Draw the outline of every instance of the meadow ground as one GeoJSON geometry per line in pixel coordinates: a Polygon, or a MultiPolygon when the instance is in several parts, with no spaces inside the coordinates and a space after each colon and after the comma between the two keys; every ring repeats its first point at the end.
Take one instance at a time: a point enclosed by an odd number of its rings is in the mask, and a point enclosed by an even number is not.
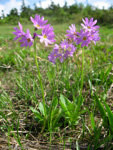
{"type": "MultiPolygon", "coordinates": [[[[83,102],[80,108],[76,111],[76,115],[72,120],[70,119],[78,105],[79,105],[79,96],[81,84],[82,51],[79,45],[73,57],[62,63],[58,62],[54,65],[48,61],[48,56],[53,47],[52,45],[47,47],[37,41],[37,58],[39,65],[43,86],[45,100],[49,111],[48,115],[44,118],[43,110],[38,109],[38,105],[42,106],[41,102],[43,101],[41,88],[34,57],[34,50],[32,46],[30,49],[20,48],[19,41],[13,42],[14,35],[12,33],[14,26],[4,25],[0,27],[0,149],[39,149],[85,149],[99,149],[99,148],[108,150],[113,148],[113,142],[112,144],[113,135],[109,133],[109,128],[106,128],[103,124],[103,120],[101,112],[99,110],[96,99],[98,99],[104,104],[103,100],[104,98],[112,111],[113,109],[113,28],[101,26],[99,31],[101,39],[97,43],[95,46],[93,43],[84,49],[84,68],[83,72],[84,78],[83,83],[82,98],[83,102]],[[69,101],[68,104],[72,110],[64,109],[62,103],[66,97],[69,101]],[[42,118],[41,119],[37,118],[38,113],[31,111],[32,109],[39,110],[42,118]],[[55,119],[57,115],[58,120],[55,119]],[[68,110],[68,113],[64,112],[68,110]]],[[[63,24],[59,25],[53,25],[57,43],[60,43],[61,40],[65,39],[66,30],[68,29],[70,24],[63,24]]],[[[24,25],[24,29],[25,31],[28,27],[33,34],[34,29],[32,25],[24,25]]],[[[79,26],[76,27],[79,31],[79,26]]]]}

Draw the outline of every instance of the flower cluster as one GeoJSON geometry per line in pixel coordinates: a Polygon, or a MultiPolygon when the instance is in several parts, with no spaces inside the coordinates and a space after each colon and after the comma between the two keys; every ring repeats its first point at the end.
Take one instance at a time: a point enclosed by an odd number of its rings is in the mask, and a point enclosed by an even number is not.
{"type": "MultiPolygon", "coordinates": [[[[67,58],[73,56],[73,54],[77,48],[75,45],[81,44],[81,47],[86,46],[87,46],[93,41],[95,45],[97,40],[98,41],[100,40],[99,33],[99,26],[96,25],[97,21],[96,19],[94,22],[92,17],[90,20],[86,17],[85,20],[83,18],[83,23],[81,23],[82,29],[80,29],[80,32],[77,32],[76,29],[75,24],[71,24],[73,25],[69,26],[69,30],[65,31],[67,32],[66,36],[67,38],[59,44],[60,45],[55,44],[53,49],[51,53],[50,53],[48,57],[49,61],[55,64],[57,58],[58,59],[62,62],[67,58]]],[[[36,33],[35,31],[33,34],[33,38],[31,35],[29,31],[29,29],[27,29],[27,33],[24,32],[21,24],[19,22],[19,29],[15,27],[14,30],[16,31],[12,33],[15,35],[17,36],[13,39],[15,40],[20,39],[19,42],[21,43],[21,47],[25,46],[26,47],[31,47],[33,44],[35,38],[37,37],[39,38],[41,43],[44,42],[45,46],[48,46],[48,44],[52,44],[57,40],[53,39],[55,38],[55,35],[53,31],[54,30],[53,27],[50,26],[50,24],[46,24],[48,20],[44,20],[44,17],[36,14],[35,17],[35,18],[30,17],[31,20],[34,26],[36,31],[40,29],[42,30],[42,34],[41,35],[36,33]]]]}
{"type": "Polygon", "coordinates": [[[93,21],[93,18],[92,18],[89,20],[86,16],[85,20],[83,19],[82,19],[84,23],[83,25],[81,22],[81,27],[82,25],[83,29],[80,29],[80,32],[76,32],[76,30],[75,25],[72,24],[70,28],[69,26],[70,30],[67,30],[67,33],[70,33],[66,35],[68,37],[66,38],[71,38],[76,45],[77,43],[77,45],[81,43],[81,47],[85,46],[89,46],[87,45],[90,44],[91,41],[93,41],[95,45],[97,40],[98,42],[100,39],[99,35],[98,31],[99,32],[98,28],[100,27],[94,24],[98,23],[97,22],[97,20],[93,21]]]}
{"type": "Polygon", "coordinates": [[[21,43],[21,47],[24,47],[22,46],[29,47],[27,46],[31,47],[33,44],[35,38],[38,37],[40,38],[40,42],[44,42],[47,47],[49,43],[50,44],[51,44],[57,40],[54,39],[55,35],[53,31],[54,30],[53,27],[50,26],[50,24],[44,25],[46,24],[48,20],[44,20],[44,17],[39,17],[41,16],[36,14],[35,17],[35,18],[34,20],[31,16],[30,18],[33,23],[34,26],[36,30],[42,29],[42,33],[41,35],[36,33],[35,31],[33,34],[33,38],[31,35],[29,31],[29,29],[27,29],[27,33],[23,32],[23,29],[21,24],[19,22],[19,28],[21,29],[19,29],[15,27],[14,26],[14,30],[17,31],[12,33],[17,36],[13,39],[15,40],[20,39],[18,38],[22,38],[18,41],[21,43]]]}
{"type": "Polygon", "coordinates": [[[95,25],[97,22],[97,20],[93,21],[93,18],[92,17],[89,21],[88,18],[85,18],[85,20],[83,19],[84,24],[82,24],[80,25],[84,28],[79,30],[81,31],[79,32],[77,32],[76,29],[75,24],[73,24],[70,26],[69,27],[70,30],[65,31],[69,34],[66,34],[67,40],[66,42],[66,40],[62,41],[61,42],[59,45],[55,44],[54,48],[51,53],[50,53],[48,57],[49,61],[55,64],[57,58],[62,62],[68,57],[72,57],[73,55],[73,54],[77,48],[77,47],[73,46],[76,45],[81,44],[81,47],[86,46],[92,42],[90,41],[93,41],[95,45],[97,40],[98,41],[100,40],[99,33],[99,29],[98,31],[99,26],[95,25]]]}
{"type": "Polygon", "coordinates": [[[57,57],[60,61],[61,62],[65,61],[63,60],[70,56],[71,57],[73,57],[73,54],[77,48],[71,43],[70,45],[65,39],[64,41],[60,41],[62,42],[58,45],[56,43],[53,50],[48,57],[49,61],[55,64],[57,57]]]}

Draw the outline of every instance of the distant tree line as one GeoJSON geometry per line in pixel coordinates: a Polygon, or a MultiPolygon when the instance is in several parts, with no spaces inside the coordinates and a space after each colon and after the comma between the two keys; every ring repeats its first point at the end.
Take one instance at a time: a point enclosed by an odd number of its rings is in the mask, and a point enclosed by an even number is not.
{"type": "Polygon", "coordinates": [[[40,7],[36,7],[38,6],[35,4],[33,9],[28,6],[25,5],[24,0],[22,0],[21,10],[20,14],[16,8],[13,8],[7,16],[5,16],[3,10],[2,13],[2,19],[0,19],[0,24],[17,24],[19,20],[22,23],[28,23],[30,20],[30,16],[35,16],[35,14],[39,14],[42,16],[43,16],[50,21],[52,21],[54,25],[54,23],[61,23],[69,21],[73,21],[77,23],[79,23],[81,20],[81,18],[85,18],[86,17],[90,18],[93,17],[98,20],[98,23],[105,25],[113,25],[113,5],[107,9],[107,10],[103,8],[104,9],[99,9],[93,6],[88,4],[85,6],[81,3],[76,3],[70,6],[67,5],[67,3],[66,1],[63,7],[62,6],[61,8],[59,4],[56,5],[52,0],[50,6],[47,6],[49,7],[45,9],[41,7],[41,1],[39,1],[40,3],[40,7]]]}

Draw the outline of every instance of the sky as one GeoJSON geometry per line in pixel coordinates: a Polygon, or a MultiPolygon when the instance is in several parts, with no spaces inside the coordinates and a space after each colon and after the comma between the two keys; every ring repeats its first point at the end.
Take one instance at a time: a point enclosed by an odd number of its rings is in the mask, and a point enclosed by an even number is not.
{"type": "MultiPolygon", "coordinates": [[[[64,5],[65,1],[67,1],[68,6],[74,4],[75,2],[79,3],[83,2],[81,3],[86,4],[87,1],[89,5],[90,4],[97,7],[101,9],[104,7],[106,9],[110,7],[112,4],[113,6],[113,0],[28,0],[24,0],[27,7],[28,5],[32,8],[34,8],[34,3],[38,6],[40,6],[40,3],[39,2],[41,1],[41,5],[43,8],[47,8],[51,3],[51,1],[52,1],[56,4],[58,4],[59,3],[61,7],[64,5]]],[[[20,9],[22,4],[22,0],[0,0],[0,17],[2,13],[2,10],[4,10],[4,14],[6,15],[9,14],[10,10],[14,8],[17,8],[19,13],[20,11],[20,9]]]]}

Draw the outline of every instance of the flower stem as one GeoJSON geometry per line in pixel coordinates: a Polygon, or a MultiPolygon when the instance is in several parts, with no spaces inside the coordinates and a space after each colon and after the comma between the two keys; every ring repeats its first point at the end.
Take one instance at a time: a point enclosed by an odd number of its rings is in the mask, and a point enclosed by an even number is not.
{"type": "Polygon", "coordinates": [[[82,95],[83,85],[84,73],[83,75],[84,63],[84,46],[82,49],[82,67],[81,80],[81,88],[80,95],[82,95]]]}
{"type": "Polygon", "coordinates": [[[41,75],[38,63],[37,59],[36,46],[36,41],[34,39],[34,49],[35,61],[37,68],[39,80],[39,82],[41,89],[43,101],[44,111],[45,116],[46,115],[46,111],[45,102],[44,93],[42,81],[41,75]]]}

